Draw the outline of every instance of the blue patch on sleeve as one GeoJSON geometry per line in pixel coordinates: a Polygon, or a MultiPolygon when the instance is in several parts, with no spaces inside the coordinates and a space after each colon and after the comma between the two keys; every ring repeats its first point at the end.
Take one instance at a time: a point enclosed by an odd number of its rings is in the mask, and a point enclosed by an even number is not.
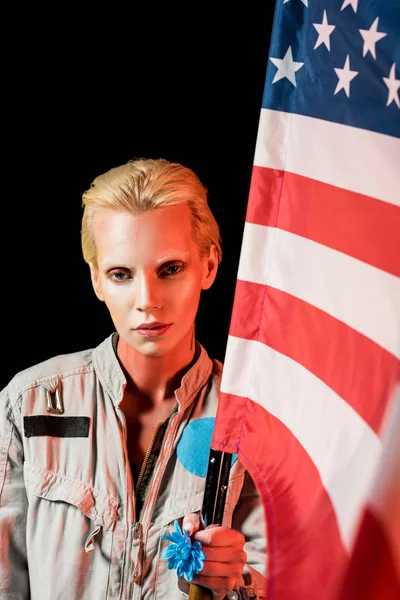
{"type": "MultiPolygon", "coordinates": [[[[215,418],[202,418],[190,422],[185,428],[181,438],[177,446],[177,457],[185,469],[192,473],[201,477],[206,477],[208,465],[210,449],[215,422],[215,418]]],[[[232,466],[237,459],[237,454],[232,454],[232,466]]]]}

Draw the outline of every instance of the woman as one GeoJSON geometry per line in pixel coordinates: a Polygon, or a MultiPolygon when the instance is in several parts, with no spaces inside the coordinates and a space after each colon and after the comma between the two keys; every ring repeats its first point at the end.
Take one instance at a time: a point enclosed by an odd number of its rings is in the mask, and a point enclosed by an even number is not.
{"type": "Polygon", "coordinates": [[[53,358],[17,374],[1,395],[0,527],[1,531],[0,598],[65,599],[185,598],[190,586],[163,557],[175,521],[203,546],[204,566],[192,581],[213,590],[216,600],[226,596],[261,598],[264,590],[265,546],[263,511],[253,483],[238,460],[232,465],[223,526],[201,529],[199,516],[204,492],[205,470],[204,458],[216,412],[222,365],[211,358],[195,339],[195,320],[201,293],[213,284],[221,257],[219,228],[208,206],[205,188],[191,170],[165,160],[132,160],[99,176],[83,195],[82,246],[96,296],[106,304],[117,331],[94,349],[53,358]]]}

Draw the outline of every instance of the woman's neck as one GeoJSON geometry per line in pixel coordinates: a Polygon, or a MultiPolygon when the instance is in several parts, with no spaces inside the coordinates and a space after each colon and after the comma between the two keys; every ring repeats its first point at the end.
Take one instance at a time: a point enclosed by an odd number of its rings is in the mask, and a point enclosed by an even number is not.
{"type": "Polygon", "coordinates": [[[117,350],[117,355],[127,380],[127,391],[137,391],[142,395],[146,396],[155,404],[159,404],[164,400],[172,397],[176,389],[180,387],[182,378],[195,361],[195,344],[184,354],[170,354],[163,356],[150,356],[140,353],[120,337],[118,341],[117,350]]]}

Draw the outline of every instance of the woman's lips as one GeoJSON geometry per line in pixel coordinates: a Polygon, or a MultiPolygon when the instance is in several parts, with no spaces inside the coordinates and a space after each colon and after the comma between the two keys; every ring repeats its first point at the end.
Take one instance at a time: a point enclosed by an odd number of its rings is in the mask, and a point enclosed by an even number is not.
{"type": "Polygon", "coordinates": [[[144,324],[135,329],[137,334],[143,337],[155,337],[163,335],[167,330],[171,327],[172,323],[168,324],[160,323],[154,324],[144,324]]]}

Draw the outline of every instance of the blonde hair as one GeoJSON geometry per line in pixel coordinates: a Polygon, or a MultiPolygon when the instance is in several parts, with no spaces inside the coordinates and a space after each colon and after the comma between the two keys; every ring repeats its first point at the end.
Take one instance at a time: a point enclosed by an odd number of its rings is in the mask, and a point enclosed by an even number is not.
{"type": "Polygon", "coordinates": [[[208,254],[211,244],[215,244],[219,262],[222,257],[221,241],[219,227],[207,203],[207,191],[196,174],[190,169],[178,163],[170,162],[165,159],[137,159],[112,169],[95,178],[90,187],[82,196],[84,211],[82,220],[81,241],[84,260],[97,269],[96,249],[93,230],[96,214],[105,209],[119,211],[127,211],[133,214],[138,214],[164,207],[186,203],[191,211],[192,234],[202,257],[208,254]]]}

